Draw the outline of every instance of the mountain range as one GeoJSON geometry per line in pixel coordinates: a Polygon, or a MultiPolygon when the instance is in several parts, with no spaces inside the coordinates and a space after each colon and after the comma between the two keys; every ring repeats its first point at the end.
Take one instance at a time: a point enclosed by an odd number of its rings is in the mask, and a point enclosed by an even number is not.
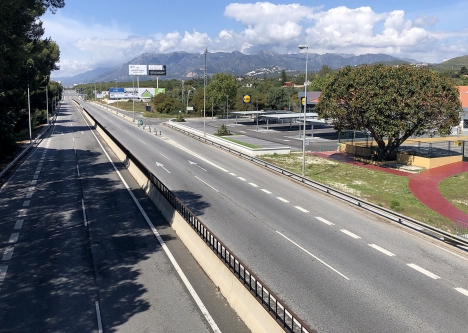
{"type": "MultiPolygon", "coordinates": [[[[114,69],[100,68],[71,77],[56,77],[55,80],[60,81],[65,85],[84,83],[107,82],[116,80],[121,81],[132,81],[132,77],[128,73],[128,65],[147,65],[151,64],[158,65],[166,65],[167,76],[161,78],[175,78],[180,79],[198,77],[203,77],[205,58],[204,54],[181,52],[174,52],[170,53],[144,53],[128,62],[114,69]]],[[[207,75],[221,72],[231,73],[237,76],[254,75],[265,75],[279,72],[283,69],[287,71],[305,71],[306,54],[280,54],[269,51],[251,55],[244,54],[238,51],[228,53],[226,52],[207,53],[207,75]]],[[[319,54],[309,53],[307,64],[309,72],[320,69],[324,64],[334,69],[340,68],[344,66],[353,66],[365,64],[382,63],[402,64],[417,61],[397,58],[383,54],[366,54],[362,55],[340,54],[319,54]]],[[[155,77],[141,76],[139,80],[155,79],[155,77]]]]}

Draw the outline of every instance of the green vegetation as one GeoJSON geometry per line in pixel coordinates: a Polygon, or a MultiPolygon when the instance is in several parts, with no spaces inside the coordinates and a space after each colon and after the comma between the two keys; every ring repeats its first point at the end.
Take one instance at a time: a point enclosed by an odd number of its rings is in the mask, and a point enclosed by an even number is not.
{"type": "MultiPolygon", "coordinates": [[[[368,201],[383,207],[395,210],[405,215],[450,232],[454,232],[454,223],[450,220],[442,216],[431,210],[421,203],[411,192],[408,185],[409,181],[408,177],[399,176],[360,167],[340,162],[330,160],[311,155],[306,155],[306,176],[309,178],[336,189],[368,201]]],[[[261,159],[298,174],[301,174],[302,158],[302,154],[292,154],[288,155],[267,155],[261,156],[261,159]]],[[[468,186],[468,182],[466,179],[464,185],[459,186],[462,188],[468,186]]],[[[466,193],[464,197],[466,201],[466,193]]]]}
{"type": "Polygon", "coordinates": [[[261,146],[244,142],[234,139],[227,137],[223,137],[225,140],[233,142],[246,147],[254,149],[261,148],[261,146]]]}
{"type": "Polygon", "coordinates": [[[439,184],[439,190],[444,197],[448,200],[455,206],[468,215],[468,197],[466,193],[466,189],[468,188],[468,172],[466,172],[461,174],[450,177],[446,179],[439,184]]]}
{"type": "Polygon", "coordinates": [[[226,125],[224,124],[220,126],[217,131],[216,135],[221,136],[225,136],[230,134],[229,130],[228,130],[226,125]]]}
{"type": "Polygon", "coordinates": [[[337,72],[328,82],[322,93],[317,108],[320,118],[334,119],[334,128],[338,131],[354,130],[371,133],[378,146],[374,158],[380,161],[389,160],[393,152],[406,140],[411,136],[434,135],[446,136],[450,134],[453,127],[458,125],[460,120],[459,113],[462,109],[458,90],[453,85],[451,81],[429,70],[406,66],[394,67],[379,65],[366,65],[354,68],[347,67],[337,72]]]}
{"type": "Polygon", "coordinates": [[[50,72],[59,68],[57,64],[61,55],[57,44],[49,38],[42,39],[44,32],[40,18],[48,9],[52,12],[64,6],[64,0],[20,0],[16,1],[3,1],[0,13],[1,36],[0,43],[0,159],[16,149],[16,139],[29,127],[28,104],[28,87],[30,94],[31,115],[33,126],[45,122],[44,111],[46,107],[46,87],[48,87],[48,94],[49,110],[51,110],[52,101],[61,98],[62,87],[58,83],[50,81],[50,72]]]}

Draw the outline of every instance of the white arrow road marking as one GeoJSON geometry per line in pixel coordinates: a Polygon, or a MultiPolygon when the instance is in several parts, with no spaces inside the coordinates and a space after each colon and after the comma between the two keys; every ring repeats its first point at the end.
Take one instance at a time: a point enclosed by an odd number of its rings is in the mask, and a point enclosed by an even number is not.
{"type": "Polygon", "coordinates": [[[170,173],[170,171],[165,168],[164,165],[158,162],[156,162],[157,167],[160,167],[168,173],[170,173]]]}
{"type": "Polygon", "coordinates": [[[189,160],[187,161],[192,165],[194,165],[206,172],[207,172],[207,170],[199,166],[196,162],[193,162],[189,160]]]}

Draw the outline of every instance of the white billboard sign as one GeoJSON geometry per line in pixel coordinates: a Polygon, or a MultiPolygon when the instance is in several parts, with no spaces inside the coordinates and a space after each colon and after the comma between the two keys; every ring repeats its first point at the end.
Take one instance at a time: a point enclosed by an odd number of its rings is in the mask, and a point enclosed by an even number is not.
{"type": "Polygon", "coordinates": [[[129,65],[129,75],[148,75],[147,72],[147,65],[129,65]]]}

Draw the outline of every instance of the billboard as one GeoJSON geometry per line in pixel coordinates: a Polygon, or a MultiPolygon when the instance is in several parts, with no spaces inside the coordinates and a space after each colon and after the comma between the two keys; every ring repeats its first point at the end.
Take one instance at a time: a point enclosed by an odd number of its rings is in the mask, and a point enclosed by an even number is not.
{"type": "Polygon", "coordinates": [[[145,65],[129,65],[129,75],[148,75],[147,72],[147,66],[145,65]]]}
{"type": "Polygon", "coordinates": [[[148,75],[152,75],[165,76],[166,74],[166,65],[148,65],[148,75]]]}
{"type": "Polygon", "coordinates": [[[160,93],[165,93],[165,88],[134,88],[130,87],[128,88],[110,88],[109,93],[111,99],[150,99],[160,93]]]}

